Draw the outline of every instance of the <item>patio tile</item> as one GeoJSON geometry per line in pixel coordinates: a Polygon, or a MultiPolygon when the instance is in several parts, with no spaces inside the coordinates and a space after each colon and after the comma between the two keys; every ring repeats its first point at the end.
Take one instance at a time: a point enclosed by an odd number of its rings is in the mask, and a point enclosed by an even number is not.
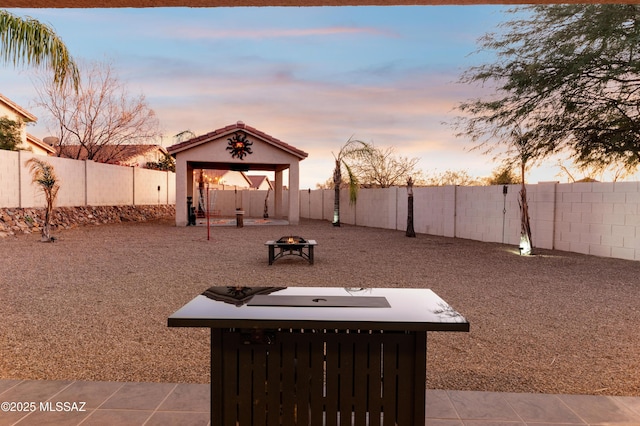
{"type": "Polygon", "coordinates": [[[101,406],[98,408],[105,409],[126,409],[149,410],[155,410],[175,388],[177,384],[153,383],[126,383],[101,406]]]}
{"type": "MultiPolygon", "coordinates": [[[[210,419],[210,385],[189,384],[41,381],[13,381],[1,380],[0,385],[0,401],[73,402],[87,401],[86,412],[54,412],[37,410],[31,413],[0,412],[0,426],[42,425],[87,426],[115,425],[132,426],[208,426],[210,419]]],[[[427,390],[425,425],[433,426],[640,426],[640,398],[628,397],[495,393],[464,391],[427,390]]]]}
{"type": "Polygon", "coordinates": [[[430,426],[465,426],[463,422],[460,420],[437,419],[436,419],[427,419],[425,425],[430,426]]]}
{"type": "Polygon", "coordinates": [[[168,396],[158,409],[160,411],[188,411],[210,413],[210,385],[206,384],[179,384],[168,396]]]}
{"type": "Polygon", "coordinates": [[[86,409],[93,409],[98,407],[102,404],[117,391],[125,385],[124,383],[112,382],[100,382],[78,381],[73,383],[53,398],[52,401],[57,402],[85,402],[86,409]]]}
{"type": "Polygon", "coordinates": [[[584,425],[583,421],[557,397],[553,395],[535,394],[523,394],[505,393],[503,396],[507,402],[511,405],[520,417],[526,422],[556,423],[584,425]]]}
{"type": "Polygon", "coordinates": [[[90,413],[90,411],[57,412],[55,411],[35,411],[26,416],[19,421],[16,426],[28,425],[48,426],[71,425],[77,425],[87,417],[90,413]]]}
{"type": "Polygon", "coordinates": [[[73,382],[71,381],[48,381],[26,380],[21,382],[2,393],[2,401],[24,401],[35,402],[37,403],[46,401],[66,388],[73,382]]]}
{"type": "Polygon", "coordinates": [[[16,380],[2,379],[4,380],[0,380],[0,396],[4,392],[10,389],[23,381],[21,380],[16,380]]]}
{"type": "Polygon", "coordinates": [[[195,412],[155,412],[152,416],[145,424],[145,426],[208,426],[210,418],[209,413],[195,412]]]}
{"type": "Polygon", "coordinates": [[[8,412],[2,411],[4,412],[0,412],[0,426],[10,426],[32,413],[18,412],[8,412]]]}
{"type": "MultiPolygon", "coordinates": [[[[529,426],[573,426],[573,424],[562,423],[558,423],[552,422],[553,423],[546,422],[542,423],[536,422],[527,422],[526,425],[529,426]]],[[[637,424],[633,424],[635,425],[626,425],[629,426],[637,426],[637,424]]],[[[581,423],[581,425],[586,425],[586,423],[581,423]]],[[[616,425],[619,426],[624,426],[622,425],[616,425]]]]}
{"type": "Polygon", "coordinates": [[[468,420],[482,420],[519,421],[521,420],[513,409],[507,402],[500,393],[484,392],[456,391],[449,391],[448,395],[457,413],[466,425],[468,420]]]}
{"type": "Polygon", "coordinates": [[[587,395],[562,395],[558,397],[581,418],[590,425],[618,423],[637,424],[639,418],[634,413],[621,402],[610,397],[603,397],[587,395]]]}
{"type": "Polygon", "coordinates": [[[116,425],[121,426],[142,426],[145,422],[153,413],[152,411],[132,410],[105,410],[97,409],[80,424],[82,426],[112,426],[116,425]]]}
{"type": "Polygon", "coordinates": [[[610,397],[615,401],[623,405],[631,411],[638,416],[640,416],[640,398],[636,397],[623,397],[618,396],[614,397],[610,397]]]}
{"type": "Polygon", "coordinates": [[[433,419],[458,419],[458,416],[446,390],[426,390],[426,418],[430,420],[433,419]]]}

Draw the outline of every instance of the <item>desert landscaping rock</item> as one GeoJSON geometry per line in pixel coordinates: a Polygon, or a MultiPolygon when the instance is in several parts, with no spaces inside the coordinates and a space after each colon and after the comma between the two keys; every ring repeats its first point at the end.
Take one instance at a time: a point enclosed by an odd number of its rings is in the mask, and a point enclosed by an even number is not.
{"type": "MultiPolygon", "coordinates": [[[[303,220],[299,226],[277,226],[213,227],[209,241],[205,227],[176,227],[172,220],[125,222],[114,212],[107,221],[119,217],[119,224],[102,224],[101,216],[92,211],[83,215],[87,226],[58,226],[55,244],[40,243],[39,233],[7,235],[0,240],[0,379],[92,380],[111,381],[209,383],[209,330],[200,329],[167,328],[167,317],[208,287],[226,285],[273,286],[418,287],[431,288],[470,320],[471,333],[430,333],[428,338],[427,387],[436,389],[640,396],[640,262],[537,249],[534,257],[518,257],[516,247],[418,234],[416,238],[406,238],[404,232],[350,226],[334,227],[328,222],[303,220]],[[314,266],[296,257],[284,258],[269,267],[264,242],[285,235],[296,235],[317,240],[314,266]]],[[[4,213],[8,217],[24,216],[24,212],[4,213]]]]}

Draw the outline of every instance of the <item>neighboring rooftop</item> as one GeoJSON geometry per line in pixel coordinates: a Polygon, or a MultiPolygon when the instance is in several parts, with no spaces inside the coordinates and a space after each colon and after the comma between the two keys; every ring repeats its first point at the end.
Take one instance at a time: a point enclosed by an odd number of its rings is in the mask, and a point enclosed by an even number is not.
{"type": "MultiPolygon", "coordinates": [[[[112,164],[126,165],[134,159],[159,151],[166,154],[166,149],[159,145],[149,144],[139,144],[137,145],[106,145],[100,148],[100,150],[92,159],[96,162],[112,164]]],[[[88,159],[88,151],[80,145],[61,145],[55,147],[56,155],[60,157],[80,160],[84,160],[88,159]]]]}

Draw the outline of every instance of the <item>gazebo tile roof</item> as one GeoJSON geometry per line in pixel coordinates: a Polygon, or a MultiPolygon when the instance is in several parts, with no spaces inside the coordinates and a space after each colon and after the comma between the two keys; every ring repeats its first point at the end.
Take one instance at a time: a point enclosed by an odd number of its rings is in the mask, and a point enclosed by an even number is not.
{"type": "Polygon", "coordinates": [[[236,123],[220,128],[208,133],[168,147],[167,150],[170,154],[176,153],[208,141],[222,135],[230,133],[237,130],[244,130],[265,141],[294,154],[302,158],[306,158],[309,154],[288,144],[251,126],[249,126],[240,121],[236,123]]]}

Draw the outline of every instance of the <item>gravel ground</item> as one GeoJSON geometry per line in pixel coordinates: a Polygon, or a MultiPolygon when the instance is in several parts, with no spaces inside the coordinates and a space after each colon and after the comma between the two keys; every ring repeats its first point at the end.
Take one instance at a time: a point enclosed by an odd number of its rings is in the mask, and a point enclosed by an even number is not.
{"type": "Polygon", "coordinates": [[[423,287],[432,289],[470,320],[471,333],[429,333],[427,388],[468,390],[640,396],[640,263],[557,251],[540,250],[532,257],[519,257],[512,246],[422,235],[407,239],[404,232],[347,226],[336,228],[327,222],[304,221],[298,226],[276,226],[214,227],[209,242],[205,227],[175,227],[172,221],[82,227],[58,232],[56,243],[40,243],[38,235],[0,238],[0,379],[59,379],[127,381],[209,383],[209,330],[166,327],[167,316],[212,285],[303,285],[361,287],[423,287]],[[292,234],[318,240],[313,267],[298,257],[283,258],[269,267],[264,241],[292,234]]]}

